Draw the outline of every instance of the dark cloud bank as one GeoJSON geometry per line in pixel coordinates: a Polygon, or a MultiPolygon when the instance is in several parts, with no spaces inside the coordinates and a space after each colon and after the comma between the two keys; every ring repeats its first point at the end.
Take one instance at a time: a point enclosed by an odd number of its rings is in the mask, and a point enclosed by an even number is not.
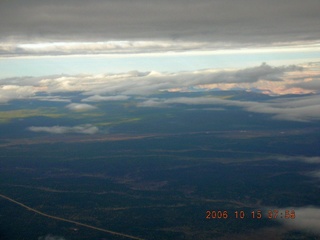
{"type": "Polygon", "coordinates": [[[196,1],[186,0],[163,1],[137,0],[108,1],[98,0],[87,1],[81,0],[70,0],[66,1],[58,0],[31,0],[27,1],[21,0],[12,1],[4,0],[0,4],[0,14],[1,18],[0,25],[1,39],[8,41],[14,39],[31,40],[53,40],[88,41],[120,39],[165,39],[220,42],[224,44],[230,42],[264,44],[264,43],[291,42],[305,40],[318,40],[320,35],[319,0],[271,0],[267,1],[257,0],[200,0],[196,1]]]}

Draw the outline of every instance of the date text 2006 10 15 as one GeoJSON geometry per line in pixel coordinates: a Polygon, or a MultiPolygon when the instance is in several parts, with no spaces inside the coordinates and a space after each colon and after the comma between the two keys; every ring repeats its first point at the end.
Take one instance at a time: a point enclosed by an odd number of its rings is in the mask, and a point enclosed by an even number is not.
{"type": "Polygon", "coordinates": [[[242,219],[248,218],[255,219],[260,219],[264,218],[273,219],[281,218],[286,219],[295,219],[295,211],[293,210],[280,210],[274,209],[272,210],[263,211],[259,210],[254,210],[250,212],[246,212],[242,210],[238,211],[234,211],[220,210],[208,210],[207,209],[205,218],[208,219],[229,219],[227,218],[242,219]]]}

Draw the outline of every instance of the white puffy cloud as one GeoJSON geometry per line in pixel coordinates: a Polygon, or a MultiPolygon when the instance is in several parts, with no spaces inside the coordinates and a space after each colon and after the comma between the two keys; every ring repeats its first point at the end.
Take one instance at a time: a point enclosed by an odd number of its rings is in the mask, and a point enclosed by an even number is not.
{"type": "Polygon", "coordinates": [[[88,111],[96,109],[96,107],[89,104],[75,103],[71,103],[69,104],[65,107],[73,111],[88,111]]]}
{"type": "Polygon", "coordinates": [[[320,209],[319,207],[311,206],[307,206],[305,207],[291,207],[280,209],[279,208],[279,212],[285,212],[285,210],[292,209],[295,211],[295,218],[293,219],[277,218],[277,220],[288,227],[298,230],[311,232],[315,234],[320,235],[320,209]]]}
{"type": "Polygon", "coordinates": [[[110,96],[106,96],[95,95],[91,96],[87,98],[80,100],[83,102],[92,102],[109,101],[121,101],[129,99],[129,97],[127,96],[122,95],[110,96]]]}
{"type": "Polygon", "coordinates": [[[10,85],[0,85],[0,103],[3,102],[7,102],[11,100],[18,99],[24,99],[33,96],[36,91],[36,89],[32,86],[26,86],[10,85]]]}
{"type": "Polygon", "coordinates": [[[40,127],[32,126],[28,128],[29,131],[38,132],[43,132],[55,134],[75,133],[86,134],[94,134],[98,132],[99,130],[98,128],[90,124],[86,124],[84,125],[80,125],[71,127],[67,126],[60,126],[44,127],[40,127]]]}

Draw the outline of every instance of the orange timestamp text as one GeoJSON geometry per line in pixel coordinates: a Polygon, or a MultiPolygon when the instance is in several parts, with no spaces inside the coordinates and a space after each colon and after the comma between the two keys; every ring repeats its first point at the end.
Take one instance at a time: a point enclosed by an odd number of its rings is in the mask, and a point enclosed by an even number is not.
{"type": "Polygon", "coordinates": [[[294,210],[285,210],[271,209],[266,211],[258,210],[249,211],[239,210],[235,211],[219,210],[207,210],[206,213],[205,218],[208,219],[231,219],[229,218],[238,219],[261,219],[265,218],[272,219],[295,219],[296,215],[294,210]]]}

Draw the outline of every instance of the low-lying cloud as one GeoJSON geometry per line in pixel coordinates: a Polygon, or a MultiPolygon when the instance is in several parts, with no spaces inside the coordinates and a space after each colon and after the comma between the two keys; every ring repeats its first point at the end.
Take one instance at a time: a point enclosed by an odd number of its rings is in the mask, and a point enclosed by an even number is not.
{"type": "Polygon", "coordinates": [[[42,126],[40,127],[36,126],[32,126],[28,128],[29,131],[36,132],[42,132],[54,134],[76,133],[83,134],[94,134],[98,132],[100,130],[95,126],[94,126],[91,124],[83,124],[85,125],[71,126],[73,127],[67,126],[56,126],[46,127],[42,126]]]}
{"type": "Polygon", "coordinates": [[[265,92],[269,94],[294,93],[309,93],[314,91],[295,88],[293,92],[291,84],[301,82],[305,79],[300,75],[305,71],[305,78],[310,78],[309,70],[300,66],[294,65],[275,67],[264,63],[259,66],[233,70],[223,70],[209,69],[196,71],[171,73],[149,72],[143,72],[133,71],[124,73],[112,74],[88,75],[60,76],[54,76],[29,78],[13,78],[0,80],[0,101],[4,102],[14,99],[29,98],[40,92],[52,93],[73,92],[81,92],[87,96],[82,102],[125,100],[128,96],[137,95],[142,95],[144,96],[165,91],[177,90],[182,91],[191,91],[195,89],[204,91],[213,88],[225,90],[234,89],[239,89],[265,92]],[[299,80],[295,80],[295,74],[299,74],[299,80]]]}
{"type": "Polygon", "coordinates": [[[68,108],[69,110],[76,111],[88,111],[96,109],[96,107],[92,105],[88,104],[76,103],[73,103],[69,104],[65,107],[68,108]]]}
{"type": "Polygon", "coordinates": [[[80,100],[83,102],[93,102],[110,101],[123,101],[129,99],[129,97],[127,96],[122,95],[110,96],[92,95],[94,96],[91,96],[87,98],[80,100]]]}
{"type": "Polygon", "coordinates": [[[316,170],[316,171],[309,172],[308,175],[315,178],[319,178],[320,180],[320,170],[316,170]]]}
{"type": "Polygon", "coordinates": [[[139,104],[140,107],[165,107],[174,104],[197,105],[229,106],[235,106],[243,108],[247,111],[251,112],[271,114],[275,119],[295,121],[307,121],[320,120],[320,95],[312,95],[308,96],[299,98],[283,98],[272,101],[258,102],[250,101],[230,100],[213,97],[184,97],[165,99],[156,98],[148,99],[144,101],[139,104]]]}
{"type": "Polygon", "coordinates": [[[57,236],[49,234],[45,236],[38,237],[38,240],[66,240],[65,238],[61,236],[57,236]]]}
{"type": "Polygon", "coordinates": [[[280,161],[296,161],[308,163],[313,164],[319,164],[320,162],[320,156],[311,156],[313,157],[305,156],[277,156],[276,159],[280,161]]]}
{"type": "MultiPolygon", "coordinates": [[[[292,97],[279,99],[272,101],[265,102],[261,103],[257,102],[248,102],[243,104],[246,110],[252,112],[272,114],[275,119],[289,120],[298,121],[307,121],[320,120],[320,95],[308,95],[310,96],[292,98],[292,97]]],[[[238,104],[241,105],[241,103],[238,104]]]]}
{"type": "Polygon", "coordinates": [[[2,85],[1,84],[2,81],[0,79],[0,103],[7,102],[11,100],[18,99],[23,99],[32,97],[36,92],[36,89],[32,86],[28,85],[26,86],[22,86],[10,84],[2,85]]]}
{"type": "Polygon", "coordinates": [[[17,99],[45,99],[59,101],[59,94],[64,102],[69,100],[66,92],[80,92],[83,97],[80,103],[70,103],[65,107],[72,111],[89,111],[97,108],[90,103],[105,101],[123,101],[136,98],[145,99],[139,103],[139,107],[166,107],[173,104],[202,105],[216,105],[213,107],[238,106],[249,112],[264,113],[269,114],[276,119],[296,121],[312,121],[320,119],[320,97],[315,90],[303,89],[305,83],[318,81],[317,74],[314,69],[319,67],[319,63],[302,66],[295,65],[281,66],[272,66],[265,63],[257,66],[240,69],[228,70],[207,69],[198,71],[170,73],[164,72],[141,72],[135,71],[113,74],[61,76],[53,76],[29,78],[13,78],[0,80],[0,102],[6,102],[17,99]],[[243,101],[231,99],[223,99],[210,97],[178,98],[150,98],[151,95],[166,92],[187,92],[200,91],[204,92],[210,90],[232,90],[253,91],[271,95],[294,94],[310,94],[305,96],[275,98],[268,101],[243,101]],[[301,84],[299,89],[297,84],[301,84]]]}
{"type": "Polygon", "coordinates": [[[315,76],[315,78],[309,81],[305,82],[296,83],[291,85],[291,86],[300,88],[307,89],[315,91],[320,91],[320,76],[315,76]]]}
{"type": "Polygon", "coordinates": [[[306,231],[311,232],[315,234],[320,235],[320,209],[319,207],[311,206],[307,206],[305,207],[290,207],[282,209],[279,209],[279,212],[284,212],[289,209],[294,209],[295,213],[295,218],[293,219],[277,218],[278,222],[279,221],[286,226],[295,230],[306,231]]]}

